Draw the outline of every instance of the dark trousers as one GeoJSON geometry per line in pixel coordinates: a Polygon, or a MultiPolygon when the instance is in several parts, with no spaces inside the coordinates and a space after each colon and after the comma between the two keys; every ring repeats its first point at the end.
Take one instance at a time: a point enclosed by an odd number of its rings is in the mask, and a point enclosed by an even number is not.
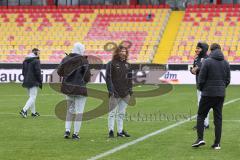
{"type": "Polygon", "coordinates": [[[224,97],[212,97],[202,96],[200,101],[199,106],[197,120],[197,131],[198,137],[199,139],[203,139],[204,129],[204,121],[207,116],[208,113],[211,108],[213,109],[214,120],[215,130],[215,144],[220,144],[221,135],[222,129],[222,110],[224,101],[224,97]]]}

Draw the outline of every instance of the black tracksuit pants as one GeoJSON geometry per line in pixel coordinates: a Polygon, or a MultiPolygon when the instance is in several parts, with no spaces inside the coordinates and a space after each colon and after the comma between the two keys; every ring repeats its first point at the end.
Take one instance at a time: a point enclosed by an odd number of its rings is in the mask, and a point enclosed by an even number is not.
{"type": "Polygon", "coordinates": [[[222,110],[224,101],[224,97],[212,97],[202,96],[200,101],[199,106],[197,120],[197,129],[198,139],[203,139],[204,129],[204,121],[210,109],[213,108],[214,121],[215,129],[215,144],[220,144],[221,135],[222,129],[222,110]]]}

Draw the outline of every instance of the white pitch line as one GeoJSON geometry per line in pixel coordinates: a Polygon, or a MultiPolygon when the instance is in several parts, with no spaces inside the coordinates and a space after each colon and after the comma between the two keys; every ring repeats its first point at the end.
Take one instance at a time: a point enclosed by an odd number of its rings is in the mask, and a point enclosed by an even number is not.
{"type": "MultiPolygon", "coordinates": [[[[158,130],[154,132],[148,134],[137,139],[127,143],[123,144],[112,149],[105,152],[99,154],[95,156],[88,159],[89,160],[97,160],[101,158],[105,157],[114,153],[121,150],[126,148],[130,146],[138,143],[153,136],[157,135],[163,132],[176,127],[181,125],[197,117],[197,115],[195,115],[187,119],[176,123],[168,126],[164,128],[158,130]]],[[[234,99],[229,101],[225,103],[224,104],[225,107],[227,105],[233,103],[240,100],[240,98],[236,98],[238,99],[234,99]]]]}

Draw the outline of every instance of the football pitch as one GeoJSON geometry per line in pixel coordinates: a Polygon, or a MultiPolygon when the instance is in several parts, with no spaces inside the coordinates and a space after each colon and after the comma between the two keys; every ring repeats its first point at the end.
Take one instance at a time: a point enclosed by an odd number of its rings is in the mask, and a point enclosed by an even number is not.
{"type": "MultiPolygon", "coordinates": [[[[210,114],[210,129],[205,131],[205,137],[206,145],[194,150],[191,145],[196,139],[196,132],[192,128],[197,121],[193,118],[197,111],[197,104],[196,89],[194,85],[174,85],[172,90],[168,93],[160,96],[150,97],[136,98],[136,106],[128,106],[124,127],[132,137],[108,139],[107,118],[106,114],[89,121],[83,121],[80,133],[80,141],[69,140],[63,138],[64,130],[64,121],[59,119],[55,115],[55,108],[56,104],[64,99],[64,95],[57,93],[47,85],[44,85],[43,90],[39,90],[39,94],[36,103],[36,107],[41,116],[36,118],[32,118],[29,113],[26,119],[20,118],[19,112],[28,98],[26,90],[19,84],[0,84],[0,152],[0,160],[87,160],[91,159],[112,160],[216,160],[238,160],[240,156],[240,93],[240,86],[229,86],[223,110],[223,129],[221,147],[222,149],[217,151],[210,148],[214,140],[214,129],[212,115],[212,111],[210,114]]],[[[97,107],[101,101],[88,96],[85,112],[97,107]]],[[[140,87],[135,87],[133,91],[150,91],[158,86],[145,85],[140,87]]],[[[106,85],[92,84],[88,87],[106,91],[106,85]]]]}

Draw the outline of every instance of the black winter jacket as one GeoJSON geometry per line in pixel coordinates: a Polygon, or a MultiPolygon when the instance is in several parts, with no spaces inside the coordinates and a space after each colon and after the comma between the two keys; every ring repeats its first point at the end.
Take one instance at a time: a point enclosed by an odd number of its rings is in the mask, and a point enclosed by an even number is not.
{"type": "Polygon", "coordinates": [[[87,59],[87,57],[79,55],[80,54],[71,53],[65,57],[60,64],[57,72],[59,76],[63,77],[61,89],[61,92],[68,95],[80,95],[87,96],[87,90],[86,85],[90,80],[91,76],[89,67],[89,63],[87,59]]]}
{"type": "Polygon", "coordinates": [[[23,61],[22,74],[24,77],[23,83],[22,86],[26,88],[37,87],[41,87],[42,85],[42,81],[41,70],[39,57],[28,57],[23,61]]]}
{"type": "Polygon", "coordinates": [[[123,98],[130,94],[131,96],[132,92],[132,74],[130,69],[130,65],[128,62],[119,60],[115,59],[117,60],[113,60],[108,63],[106,69],[106,82],[108,90],[110,96],[112,95],[117,98],[123,98]]]}
{"type": "Polygon", "coordinates": [[[208,58],[204,61],[200,70],[199,79],[199,88],[201,92],[202,90],[202,96],[217,97],[224,97],[225,95],[225,88],[229,85],[230,81],[230,68],[229,64],[225,59],[224,61],[224,56],[220,49],[216,49],[210,53],[209,58],[208,58]]]}

